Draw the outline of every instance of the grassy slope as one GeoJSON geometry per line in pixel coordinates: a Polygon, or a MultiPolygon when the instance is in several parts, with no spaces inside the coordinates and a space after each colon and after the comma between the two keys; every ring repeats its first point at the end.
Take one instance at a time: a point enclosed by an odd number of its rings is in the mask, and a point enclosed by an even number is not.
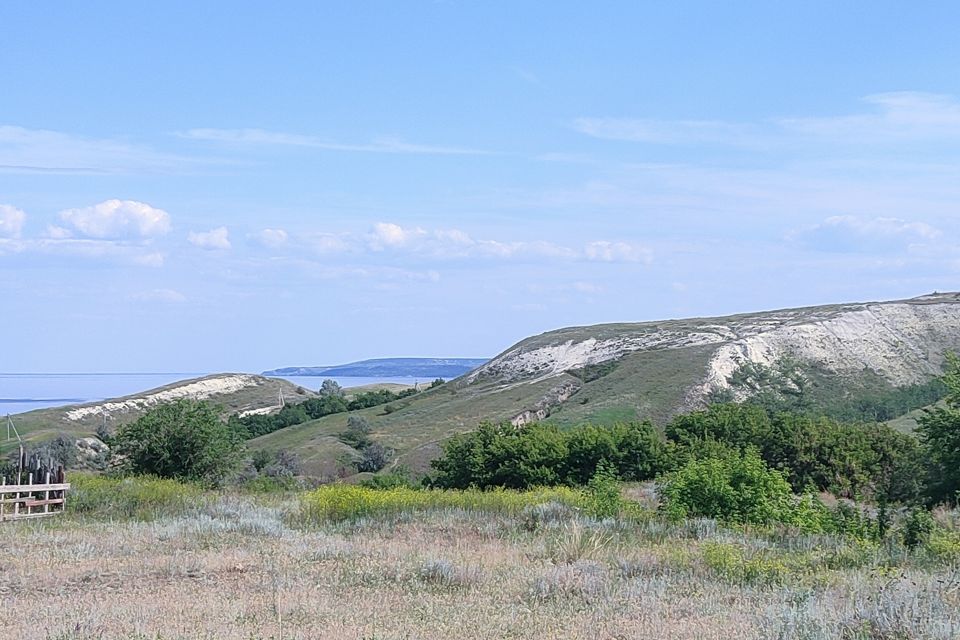
{"type": "Polygon", "coordinates": [[[493,384],[477,384],[459,389],[454,382],[391,404],[397,411],[387,414],[383,406],[347,413],[328,416],[306,423],[286,428],[250,441],[251,448],[268,450],[287,449],[295,450],[300,456],[307,473],[319,475],[333,474],[337,457],[353,450],[339,442],[336,435],[345,430],[348,417],[354,415],[366,417],[374,427],[372,438],[398,451],[396,462],[420,469],[433,455],[437,443],[453,435],[474,429],[482,420],[506,420],[525,407],[532,406],[559,381],[555,379],[505,390],[493,384]]]}
{"type": "MultiPolygon", "coordinates": [[[[372,438],[397,450],[396,462],[422,471],[439,450],[439,443],[453,435],[472,430],[483,420],[508,420],[525,409],[531,408],[554,387],[565,382],[577,380],[573,376],[563,375],[540,382],[503,387],[489,381],[465,386],[456,381],[393,404],[398,410],[387,415],[383,407],[330,416],[275,432],[250,441],[251,448],[268,450],[291,449],[298,453],[308,474],[331,475],[337,470],[336,458],[353,451],[338,440],[337,435],[345,430],[348,415],[366,416],[374,428],[372,438]]],[[[715,347],[694,347],[685,349],[633,353],[625,357],[612,373],[585,385],[549,419],[562,427],[587,421],[604,424],[641,418],[662,422],[677,410],[690,383],[702,377],[710,354],[715,347]]]]}
{"type": "Polygon", "coordinates": [[[946,407],[946,401],[942,401],[934,405],[916,410],[893,420],[888,421],[886,424],[896,429],[905,433],[911,433],[917,428],[918,424],[917,420],[925,411],[934,407],[946,407]]]}
{"type": "MultiPolygon", "coordinates": [[[[45,440],[53,437],[60,433],[66,433],[78,437],[92,436],[103,421],[102,415],[94,415],[78,420],[67,419],[66,413],[74,408],[100,405],[102,401],[80,405],[43,409],[15,415],[12,419],[24,440],[45,440]]],[[[223,406],[227,413],[235,413],[246,409],[273,406],[277,404],[279,391],[282,387],[285,396],[289,402],[298,402],[309,397],[314,393],[284,380],[268,378],[256,377],[260,384],[233,393],[214,396],[210,401],[223,406]]],[[[113,402],[137,399],[151,394],[176,388],[205,378],[182,381],[137,394],[109,400],[113,402]]],[[[137,411],[111,415],[107,425],[114,427],[134,420],[143,412],[137,411]]],[[[5,448],[6,443],[0,443],[0,451],[5,448]]]]}
{"type": "Polygon", "coordinates": [[[622,421],[649,419],[658,424],[663,424],[679,409],[690,386],[705,375],[710,355],[715,351],[716,345],[657,351],[637,352],[626,355],[612,372],[596,380],[587,383],[567,402],[552,413],[549,420],[561,426],[568,426],[589,422],[600,424],[609,424],[622,421]]]}

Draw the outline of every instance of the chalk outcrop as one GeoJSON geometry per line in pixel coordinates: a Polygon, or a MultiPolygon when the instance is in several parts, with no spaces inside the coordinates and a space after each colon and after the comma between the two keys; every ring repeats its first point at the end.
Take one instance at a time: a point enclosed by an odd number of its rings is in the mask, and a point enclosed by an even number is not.
{"type": "MultiPolygon", "coordinates": [[[[940,372],[945,352],[960,349],[960,294],[950,292],[901,301],[836,305],[741,315],[719,318],[592,326],[563,329],[524,340],[465,377],[461,384],[498,383],[508,388],[562,376],[570,372],[642,352],[708,347],[710,354],[701,379],[691,380],[685,405],[694,407],[710,390],[727,386],[729,375],[746,362],[770,365],[787,356],[822,371],[840,376],[854,376],[869,371],[896,387],[921,382],[940,372]]],[[[514,423],[527,423],[549,413],[547,406],[536,406],[514,416],[514,423]]]]}

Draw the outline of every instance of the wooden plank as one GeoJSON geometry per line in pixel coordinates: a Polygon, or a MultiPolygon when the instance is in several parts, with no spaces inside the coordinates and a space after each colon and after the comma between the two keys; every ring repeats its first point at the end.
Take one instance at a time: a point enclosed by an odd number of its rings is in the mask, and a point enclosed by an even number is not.
{"type": "Polygon", "coordinates": [[[25,493],[40,492],[46,490],[55,491],[70,490],[71,483],[54,483],[47,485],[8,485],[4,486],[0,485],[0,493],[25,493]]]}
{"type": "Polygon", "coordinates": [[[56,499],[45,499],[29,500],[25,500],[24,503],[27,506],[33,507],[38,506],[45,506],[55,504],[63,504],[63,499],[58,498],[56,499]]]}
{"type": "Polygon", "coordinates": [[[55,512],[45,513],[41,512],[37,513],[21,513],[15,516],[12,516],[8,513],[4,521],[22,520],[27,519],[37,518],[48,517],[60,514],[61,512],[57,511],[55,512]]]}

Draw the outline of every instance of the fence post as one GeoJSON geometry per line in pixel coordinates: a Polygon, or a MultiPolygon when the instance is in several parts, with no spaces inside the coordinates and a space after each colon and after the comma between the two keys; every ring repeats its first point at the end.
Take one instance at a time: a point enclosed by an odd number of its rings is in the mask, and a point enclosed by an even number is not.
{"type": "Polygon", "coordinates": [[[3,490],[6,485],[6,477],[3,477],[0,481],[0,522],[4,521],[5,502],[6,494],[3,490]]]}
{"type": "Polygon", "coordinates": [[[49,487],[50,483],[51,475],[48,470],[45,475],[45,484],[47,485],[45,493],[44,514],[49,513],[50,509],[49,501],[50,499],[50,492],[49,487]]]}

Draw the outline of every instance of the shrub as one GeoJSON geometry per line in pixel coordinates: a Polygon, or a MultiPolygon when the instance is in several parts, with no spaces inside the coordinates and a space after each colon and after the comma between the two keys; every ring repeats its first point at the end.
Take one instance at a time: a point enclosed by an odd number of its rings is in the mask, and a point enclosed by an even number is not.
{"type": "Polygon", "coordinates": [[[910,549],[915,549],[924,544],[930,539],[935,524],[932,515],[925,509],[916,508],[909,513],[903,523],[903,542],[906,547],[910,549]]]}
{"type": "Polygon", "coordinates": [[[556,484],[583,485],[589,482],[600,466],[606,465],[623,480],[649,480],[670,466],[667,446],[650,423],[634,423],[603,427],[588,425],[565,431],[548,424],[535,424],[519,429],[510,424],[482,423],[475,432],[458,436],[444,443],[442,456],[431,463],[434,470],[430,483],[442,488],[499,487],[519,489],[556,484]]]}
{"type": "Polygon", "coordinates": [[[587,501],[586,510],[589,515],[598,518],[610,518],[619,515],[623,508],[624,504],[620,489],[620,484],[614,471],[609,465],[603,465],[597,470],[587,487],[587,501]]]}
{"type": "Polygon", "coordinates": [[[703,560],[706,566],[717,575],[724,580],[737,585],[748,584],[759,584],[766,585],[780,583],[788,573],[788,567],[780,561],[768,557],[762,553],[755,554],[750,557],[744,554],[743,550],[733,545],[723,543],[709,542],[703,545],[703,560]]]}
{"type": "Polygon", "coordinates": [[[596,560],[606,554],[613,540],[612,536],[609,532],[586,526],[580,520],[574,519],[564,524],[556,533],[547,540],[546,549],[548,557],[556,564],[571,564],[586,560],[596,560]]]}
{"type": "Polygon", "coordinates": [[[733,455],[725,457],[691,461],[679,470],[664,477],[660,487],[666,513],[673,519],[678,520],[689,517],[708,517],[727,522],[761,524],[793,521],[793,497],[790,486],[779,472],[769,469],[755,452],[741,456],[733,455]]]}
{"type": "Polygon", "coordinates": [[[45,443],[33,451],[30,455],[38,457],[42,462],[50,462],[52,467],[59,465],[69,468],[75,465],[77,461],[77,452],[76,439],[68,434],[61,433],[51,440],[45,443]]]}
{"type": "Polygon", "coordinates": [[[361,472],[375,472],[384,468],[391,458],[393,454],[393,450],[378,443],[373,443],[363,449],[361,458],[357,463],[357,469],[361,472]]]}
{"type": "Polygon", "coordinates": [[[399,467],[388,473],[378,474],[362,481],[360,485],[367,488],[383,490],[401,487],[412,489],[420,488],[419,484],[414,481],[406,467],[399,467]]]}
{"type": "Polygon", "coordinates": [[[126,469],[134,473],[212,483],[218,482],[238,465],[241,456],[242,444],[235,432],[221,421],[219,409],[203,401],[182,399],[174,402],[158,405],[150,409],[134,422],[120,427],[115,438],[115,452],[124,457],[126,469]]]}

